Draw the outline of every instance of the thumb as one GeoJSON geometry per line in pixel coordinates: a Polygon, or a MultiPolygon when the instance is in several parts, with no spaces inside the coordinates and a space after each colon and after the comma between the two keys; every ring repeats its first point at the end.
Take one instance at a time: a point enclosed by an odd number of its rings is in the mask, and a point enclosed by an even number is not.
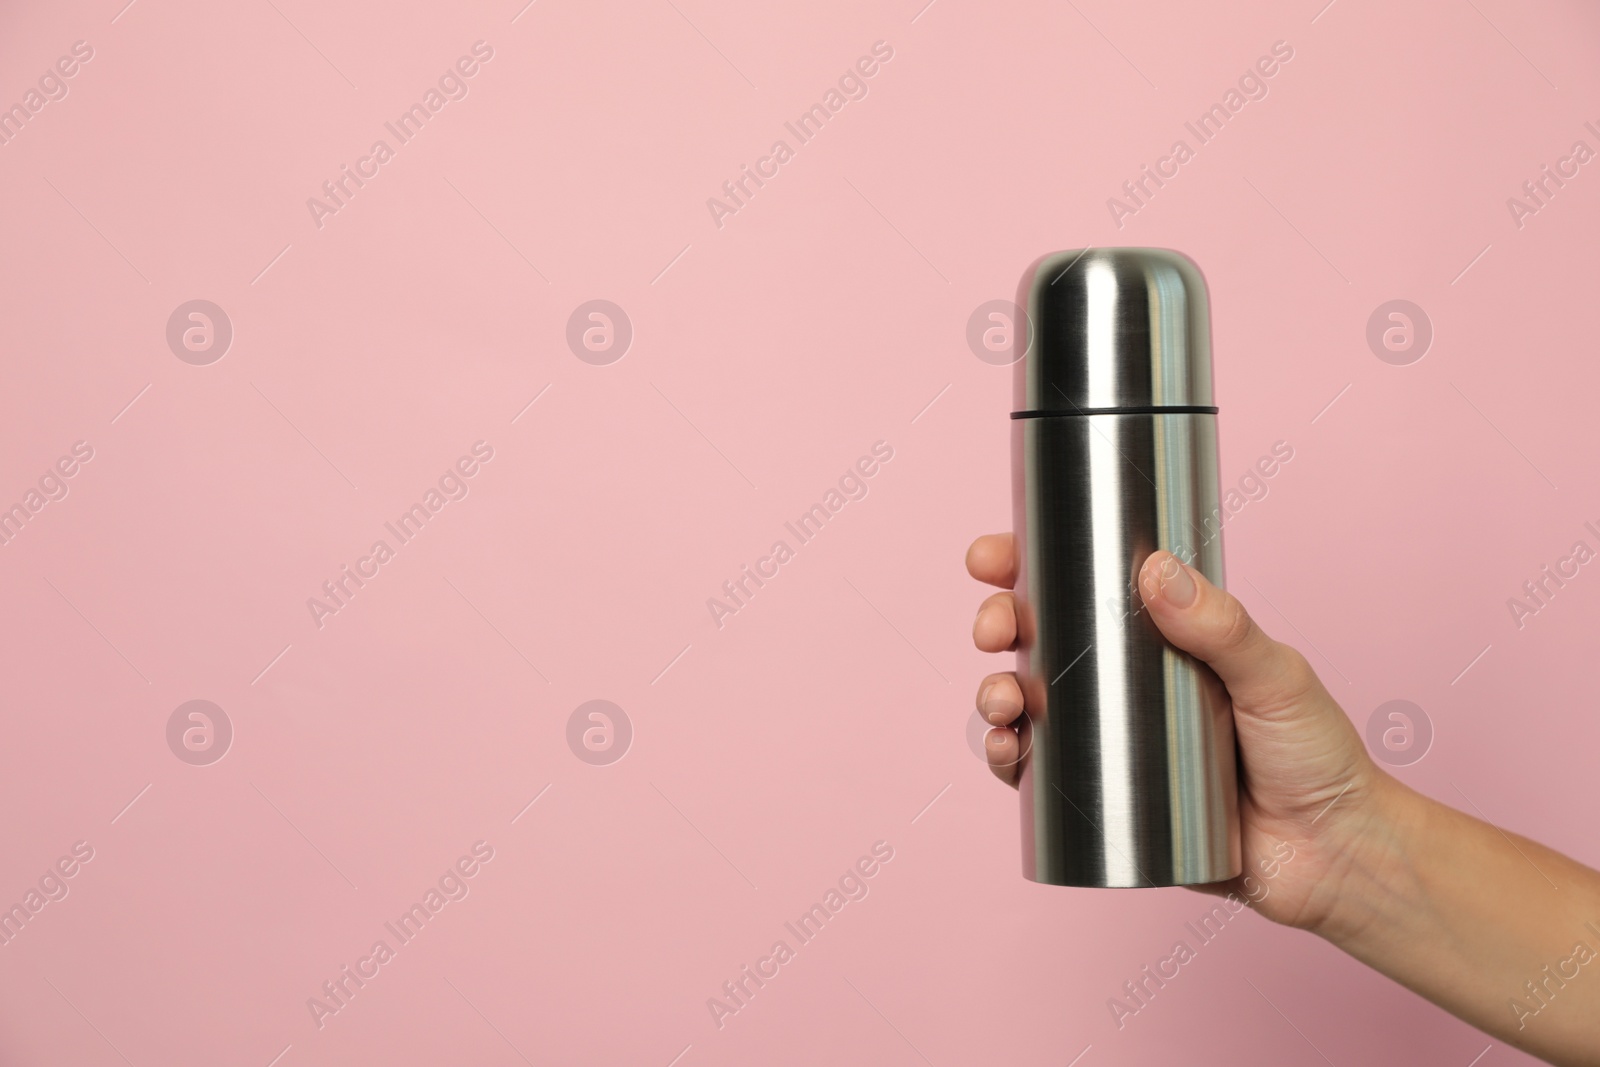
{"type": "Polygon", "coordinates": [[[1174,645],[1208,664],[1224,683],[1238,711],[1266,718],[1302,707],[1311,698],[1322,693],[1321,683],[1302,654],[1266,635],[1236,598],[1164,549],[1149,556],[1140,570],[1139,587],[1148,611],[1163,635],[1174,645]]]}

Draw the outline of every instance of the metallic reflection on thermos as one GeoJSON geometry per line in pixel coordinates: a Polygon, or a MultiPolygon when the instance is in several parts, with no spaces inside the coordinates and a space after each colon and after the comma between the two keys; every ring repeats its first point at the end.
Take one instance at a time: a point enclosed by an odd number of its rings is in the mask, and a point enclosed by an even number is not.
{"type": "Polygon", "coordinates": [[[1233,722],[1226,694],[1211,669],[1167,643],[1148,616],[1135,580],[1151,552],[1167,548],[1221,587],[1223,576],[1215,406],[1212,393],[1209,313],[1204,279],[1193,262],[1176,252],[1154,249],[1092,249],[1051,254],[1033,263],[1022,280],[1017,303],[1028,313],[1029,329],[1015,331],[1027,354],[1017,362],[1012,444],[1019,628],[1018,674],[1027,713],[1020,730],[1026,755],[1021,780],[1024,874],[1033,881],[1059,885],[1119,887],[1184,885],[1224,880],[1241,873],[1233,722]]]}

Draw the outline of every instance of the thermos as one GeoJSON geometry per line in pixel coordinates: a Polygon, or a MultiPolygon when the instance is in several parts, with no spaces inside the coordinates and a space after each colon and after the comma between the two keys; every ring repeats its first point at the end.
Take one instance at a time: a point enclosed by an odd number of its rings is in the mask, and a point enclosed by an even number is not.
{"type": "Polygon", "coordinates": [[[1227,694],[1210,668],[1166,642],[1146,611],[1137,580],[1142,565],[1157,548],[1171,551],[1220,587],[1223,579],[1216,417],[1213,399],[1207,290],[1201,272],[1189,258],[1170,250],[1119,248],[1061,252],[1038,259],[1022,278],[1018,300],[1030,328],[1013,331],[1025,353],[1016,363],[1012,447],[1019,645],[1016,671],[1023,695],[1021,795],[1024,873],[1030,880],[1053,885],[1112,887],[1171,886],[1224,881],[1241,873],[1234,732],[1227,694]]]}

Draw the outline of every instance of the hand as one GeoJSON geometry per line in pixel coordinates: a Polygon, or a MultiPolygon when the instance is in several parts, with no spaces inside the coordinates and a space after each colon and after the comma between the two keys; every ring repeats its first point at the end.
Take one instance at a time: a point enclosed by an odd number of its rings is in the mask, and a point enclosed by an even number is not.
{"type": "MultiPolygon", "coordinates": [[[[1382,833],[1387,821],[1376,816],[1389,808],[1396,783],[1373,763],[1354,727],[1298,651],[1271,639],[1255,623],[1238,600],[1164,550],[1153,554],[1142,567],[1138,583],[1149,614],[1170,643],[1210,665],[1230,694],[1241,761],[1239,808],[1244,875],[1234,881],[1205,888],[1256,901],[1256,910],[1277,922],[1316,931],[1329,917],[1357,852],[1382,833]],[[1295,852],[1268,883],[1261,879],[1262,863],[1283,858],[1277,844],[1287,842],[1295,852]],[[1242,881],[1254,874],[1249,891],[1242,881]]],[[[972,630],[976,646],[989,653],[1017,648],[1017,616],[1013,593],[1016,571],[1012,534],[979,537],[967,552],[966,565],[973,578],[1003,588],[981,604],[972,630]]],[[[989,675],[978,685],[978,710],[992,726],[984,745],[993,773],[1015,787],[1024,761],[1016,725],[1025,705],[1014,670],[989,675]]]]}

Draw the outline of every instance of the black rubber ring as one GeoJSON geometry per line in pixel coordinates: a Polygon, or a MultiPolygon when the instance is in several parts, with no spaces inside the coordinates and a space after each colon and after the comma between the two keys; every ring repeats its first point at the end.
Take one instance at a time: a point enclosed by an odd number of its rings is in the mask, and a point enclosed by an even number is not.
{"type": "Polygon", "coordinates": [[[1114,414],[1136,415],[1149,414],[1217,414],[1219,409],[1215,406],[1193,406],[1129,406],[1105,408],[1082,408],[1074,410],[1016,411],[1010,413],[1010,419],[1022,419],[1052,417],[1073,417],[1091,415],[1114,414]]]}

